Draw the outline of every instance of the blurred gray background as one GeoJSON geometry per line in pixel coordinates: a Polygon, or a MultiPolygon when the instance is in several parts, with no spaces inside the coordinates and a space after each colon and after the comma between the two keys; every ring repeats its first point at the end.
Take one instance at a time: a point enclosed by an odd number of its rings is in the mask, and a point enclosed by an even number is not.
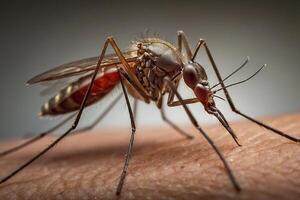
{"type": "MultiPolygon", "coordinates": [[[[233,99],[241,110],[253,116],[263,116],[300,111],[299,77],[300,73],[299,37],[300,33],[300,1],[165,1],[68,1],[1,1],[0,12],[0,57],[1,65],[0,69],[1,101],[0,105],[1,125],[0,137],[5,138],[35,134],[57,124],[63,117],[39,119],[36,114],[39,112],[40,106],[50,97],[38,95],[43,87],[39,86],[26,86],[25,82],[33,76],[58,65],[81,58],[98,55],[107,36],[112,35],[124,51],[127,47],[130,41],[148,29],[153,33],[159,33],[161,37],[171,42],[176,42],[176,30],[184,30],[188,36],[192,48],[200,37],[206,39],[211,49],[217,63],[224,77],[235,69],[249,55],[251,59],[247,67],[230,79],[228,83],[237,81],[249,76],[264,63],[268,64],[267,68],[249,82],[230,89],[233,99]]],[[[124,127],[130,131],[130,124],[125,102],[123,99],[97,127],[99,133],[104,129],[124,127]]],[[[142,103],[139,107],[138,118],[138,133],[142,134],[142,128],[162,125],[161,117],[154,104],[146,105],[142,103]]],[[[86,110],[83,116],[82,126],[92,121],[121,90],[113,91],[109,97],[86,110]]],[[[168,115],[178,124],[186,126],[189,122],[182,108],[168,108],[168,115]]],[[[201,104],[190,105],[201,124],[216,123],[215,119],[205,113],[201,104]]],[[[207,68],[209,78],[213,85],[216,81],[213,71],[202,51],[197,60],[207,68]]],[[[227,103],[217,100],[218,105],[230,120],[241,119],[231,113],[227,103]]],[[[183,86],[179,89],[185,97],[192,97],[192,92],[183,86]]]]}

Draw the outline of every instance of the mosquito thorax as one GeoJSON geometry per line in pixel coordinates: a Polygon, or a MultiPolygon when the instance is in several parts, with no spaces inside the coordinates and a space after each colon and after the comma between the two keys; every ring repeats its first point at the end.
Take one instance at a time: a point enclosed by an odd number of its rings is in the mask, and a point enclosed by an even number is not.
{"type": "Polygon", "coordinates": [[[178,71],[180,68],[181,70],[182,62],[181,60],[174,50],[166,46],[156,45],[150,45],[148,51],[149,51],[154,55],[156,56],[155,63],[156,65],[162,67],[160,68],[168,72],[171,72],[178,71]],[[161,52],[159,51],[163,51],[163,53],[161,52]]]}
{"type": "Polygon", "coordinates": [[[136,44],[135,48],[137,48],[138,61],[135,67],[136,75],[138,79],[148,93],[152,100],[156,101],[160,101],[162,91],[164,87],[164,77],[175,78],[181,72],[183,64],[181,57],[176,48],[171,44],[167,42],[157,38],[146,38],[134,43],[136,44]]]}

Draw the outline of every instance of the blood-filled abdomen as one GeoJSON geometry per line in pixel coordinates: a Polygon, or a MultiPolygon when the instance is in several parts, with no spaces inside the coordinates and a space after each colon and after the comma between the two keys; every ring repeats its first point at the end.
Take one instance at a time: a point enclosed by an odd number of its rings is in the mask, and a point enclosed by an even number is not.
{"type": "MultiPolygon", "coordinates": [[[[49,115],[56,115],[68,113],[79,109],[89,85],[92,75],[87,75],[89,76],[82,77],[65,88],[61,90],[58,94],[53,97],[46,103],[42,106],[40,116],[49,115]]],[[[104,72],[99,73],[96,78],[92,88],[88,99],[86,105],[90,105],[100,100],[114,88],[120,81],[120,75],[116,69],[111,69],[104,72]]]]}

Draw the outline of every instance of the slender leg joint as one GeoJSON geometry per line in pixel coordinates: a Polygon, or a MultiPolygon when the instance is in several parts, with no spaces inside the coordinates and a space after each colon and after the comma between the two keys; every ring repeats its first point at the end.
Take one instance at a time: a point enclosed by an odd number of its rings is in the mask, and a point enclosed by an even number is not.
{"type": "Polygon", "coordinates": [[[166,81],[170,88],[174,93],[177,97],[178,99],[181,103],[186,113],[195,127],[198,130],[211,146],[215,152],[219,157],[222,162],[230,179],[236,191],[240,191],[241,190],[240,186],[233,173],[233,171],[230,167],[225,158],[219,149],[214,143],[213,141],[202,128],[198,125],[197,121],[185,103],[184,103],[182,98],[178,91],[176,89],[172,82],[167,78],[163,79],[166,81]]]}
{"type": "Polygon", "coordinates": [[[194,137],[194,136],[187,133],[174,124],[171,120],[169,120],[165,114],[165,112],[163,107],[162,105],[160,112],[161,110],[161,116],[163,120],[167,123],[174,129],[179,133],[188,139],[193,139],[194,137]]]}
{"type": "Polygon", "coordinates": [[[121,192],[123,187],[126,176],[128,169],[130,158],[131,158],[134,141],[135,131],[136,133],[136,128],[135,124],[134,117],[131,107],[128,97],[126,89],[123,82],[123,78],[124,78],[121,71],[119,69],[119,71],[121,78],[121,84],[122,88],[125,98],[128,111],[130,118],[131,124],[131,128],[132,130],[130,140],[125,158],[125,160],[122,172],[120,178],[117,188],[116,193],[116,195],[120,195],[121,192]]]}

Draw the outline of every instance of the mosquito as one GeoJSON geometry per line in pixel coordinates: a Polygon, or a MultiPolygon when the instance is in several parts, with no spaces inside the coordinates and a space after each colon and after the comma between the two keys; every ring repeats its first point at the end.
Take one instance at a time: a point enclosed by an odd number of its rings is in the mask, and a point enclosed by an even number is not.
{"type": "Polygon", "coordinates": [[[163,99],[167,96],[167,105],[171,107],[182,106],[193,125],[207,141],[221,160],[231,182],[236,191],[240,191],[241,187],[228,163],[218,147],[201,127],[187,105],[201,102],[206,112],[216,117],[233,139],[237,145],[241,146],[235,133],[220,110],[216,107],[215,98],[221,98],[216,93],[222,90],[232,111],[253,122],[277,134],[298,143],[300,140],[253,118],[245,114],[237,109],[228,91],[229,87],[248,81],[263,69],[267,65],[263,65],[256,72],[247,79],[231,84],[225,85],[225,81],[245,66],[250,61],[248,57],[239,67],[225,78],[222,78],[208,46],[205,40],[200,39],[192,52],[186,36],[182,30],[177,32],[177,46],[157,37],[145,37],[133,41],[127,51],[121,51],[113,37],[107,37],[99,56],[84,59],[61,65],[34,77],[26,83],[30,84],[80,76],[42,106],[40,116],[48,115],[55,116],[75,112],[56,126],[19,145],[0,153],[3,156],[16,151],[44,137],[75,117],[72,125],[52,143],[15,170],[0,180],[0,184],[4,183],[44,154],[76,129],[84,108],[97,102],[110,93],[116,85],[121,84],[122,92],[94,122],[83,130],[91,129],[101,120],[120,99],[124,95],[131,123],[131,135],[123,167],[116,190],[116,195],[120,195],[122,190],[132,152],[136,130],[135,115],[138,101],[142,101],[146,103],[154,102],[161,113],[162,119],[179,133],[188,138],[194,137],[181,129],[176,124],[169,120],[165,113],[163,99]],[[195,61],[200,48],[203,47],[219,82],[211,87],[204,67],[195,61]],[[194,92],[195,98],[184,99],[177,90],[179,83],[182,79],[187,87],[194,92]],[[112,47],[114,54],[106,55],[108,44],[112,47]],[[134,109],[132,109],[128,95],[134,97],[134,109]]]}

